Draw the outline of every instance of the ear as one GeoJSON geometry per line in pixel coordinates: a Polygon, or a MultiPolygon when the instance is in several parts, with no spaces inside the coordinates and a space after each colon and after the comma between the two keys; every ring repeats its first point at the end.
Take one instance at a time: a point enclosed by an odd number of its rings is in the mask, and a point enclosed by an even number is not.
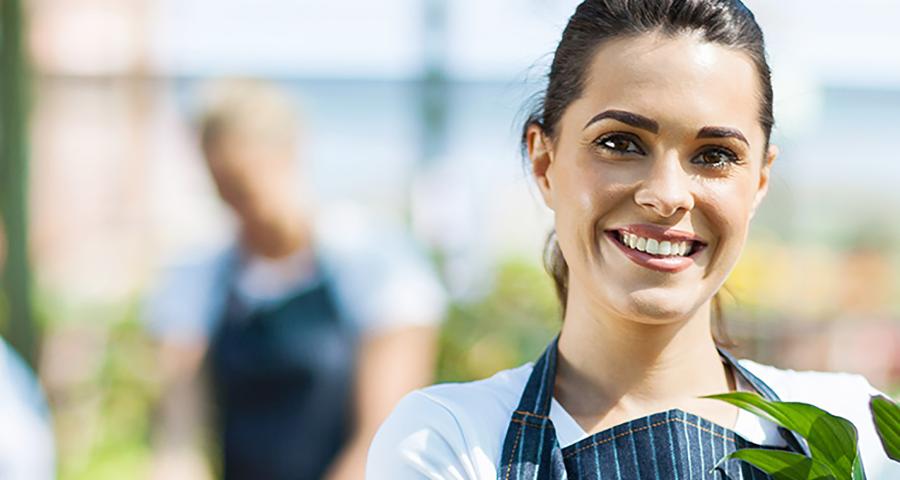
{"type": "Polygon", "coordinates": [[[757,209],[766,195],[767,194],[771,170],[772,165],[777,157],[779,152],[777,145],[770,145],[766,153],[763,164],[760,170],[759,177],[759,181],[752,206],[750,218],[752,219],[755,214],[757,209]]]}
{"type": "Polygon", "coordinates": [[[526,130],[526,145],[533,175],[546,205],[553,210],[552,182],[549,174],[553,159],[552,156],[552,147],[545,135],[542,127],[536,123],[532,123],[526,130]]]}

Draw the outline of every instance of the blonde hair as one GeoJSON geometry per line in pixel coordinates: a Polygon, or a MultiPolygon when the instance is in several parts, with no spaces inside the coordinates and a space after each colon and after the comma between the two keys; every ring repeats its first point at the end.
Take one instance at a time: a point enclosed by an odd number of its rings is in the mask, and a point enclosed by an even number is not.
{"type": "Polygon", "coordinates": [[[288,144],[294,141],[300,124],[297,107],[291,97],[274,84],[260,79],[234,78],[218,80],[204,86],[200,96],[201,102],[195,120],[202,146],[207,148],[227,136],[245,136],[256,141],[288,144]]]}

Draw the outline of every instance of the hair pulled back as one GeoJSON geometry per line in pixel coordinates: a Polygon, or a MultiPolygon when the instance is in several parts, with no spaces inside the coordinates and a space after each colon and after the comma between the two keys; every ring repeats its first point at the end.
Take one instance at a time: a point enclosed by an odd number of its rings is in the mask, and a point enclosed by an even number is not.
{"type": "MultiPolygon", "coordinates": [[[[759,79],[759,121],[763,129],[767,145],[774,124],[771,73],[766,57],[763,34],[751,11],[740,0],[586,0],[579,5],[567,23],[554,55],[547,81],[547,86],[522,128],[522,143],[524,148],[528,129],[536,125],[551,139],[555,139],[560,120],[568,106],[582,95],[588,71],[595,53],[603,43],[613,39],[656,32],[673,37],[682,34],[696,35],[702,40],[744,52],[754,63],[759,79]]],[[[568,267],[552,231],[546,244],[544,261],[547,271],[551,274],[564,314],[568,290],[568,267]]],[[[719,344],[730,343],[722,327],[718,293],[714,300],[714,336],[719,344]]]]}

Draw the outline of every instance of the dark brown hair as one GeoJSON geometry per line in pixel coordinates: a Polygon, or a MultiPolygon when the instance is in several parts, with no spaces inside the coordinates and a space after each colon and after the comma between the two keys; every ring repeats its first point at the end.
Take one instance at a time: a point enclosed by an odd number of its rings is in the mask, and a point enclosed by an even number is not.
{"type": "MultiPolygon", "coordinates": [[[[526,120],[522,132],[522,144],[524,149],[527,139],[527,131],[532,126],[538,126],[544,134],[553,139],[556,135],[560,119],[570,104],[582,95],[587,72],[594,54],[603,43],[611,39],[657,32],[667,35],[694,34],[706,41],[742,51],[748,55],[754,63],[759,77],[760,99],[759,120],[766,138],[766,150],[774,123],[771,73],[766,58],[763,34],[751,11],[740,0],[586,0],[580,4],[569,20],[554,55],[547,81],[547,87],[526,120]]],[[[564,315],[568,290],[568,266],[552,231],[546,244],[544,261],[547,271],[552,275],[564,315]]],[[[719,345],[731,344],[721,322],[721,307],[717,293],[713,300],[714,319],[713,335],[719,345]]]]}

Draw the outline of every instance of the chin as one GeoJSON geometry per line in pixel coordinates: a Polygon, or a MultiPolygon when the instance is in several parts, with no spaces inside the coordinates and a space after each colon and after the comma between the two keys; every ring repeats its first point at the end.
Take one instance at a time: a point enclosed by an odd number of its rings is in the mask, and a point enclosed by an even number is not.
{"type": "Polygon", "coordinates": [[[662,288],[652,288],[633,292],[623,297],[628,304],[619,306],[626,317],[631,318],[640,323],[656,325],[673,323],[690,318],[697,310],[702,303],[693,298],[687,298],[682,294],[677,294],[670,289],[662,288]]]}

